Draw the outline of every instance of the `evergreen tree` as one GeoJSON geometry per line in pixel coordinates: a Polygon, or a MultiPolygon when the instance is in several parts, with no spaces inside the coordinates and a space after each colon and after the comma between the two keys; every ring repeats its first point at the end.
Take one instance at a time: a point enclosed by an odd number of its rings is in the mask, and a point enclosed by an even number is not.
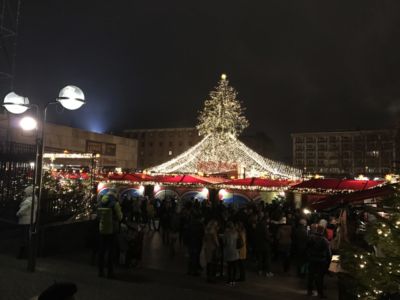
{"type": "Polygon", "coordinates": [[[341,264],[344,270],[353,280],[351,285],[353,295],[359,299],[392,299],[393,295],[398,295],[400,290],[400,198],[399,187],[396,187],[394,196],[383,200],[377,207],[371,206],[367,206],[364,211],[369,214],[369,218],[365,233],[364,238],[370,247],[361,248],[354,245],[346,245],[341,254],[341,264]]]}
{"type": "Polygon", "coordinates": [[[198,117],[199,123],[197,127],[199,134],[204,137],[201,141],[186,151],[174,158],[160,165],[150,168],[150,171],[157,173],[196,173],[201,172],[205,174],[215,174],[231,172],[237,172],[242,176],[252,177],[269,175],[284,178],[295,178],[300,176],[301,171],[272,160],[262,157],[237,139],[241,132],[250,125],[244,114],[244,109],[241,105],[240,101],[236,99],[237,93],[234,88],[230,86],[225,74],[223,74],[216,89],[210,92],[210,99],[205,101],[204,106],[198,117]]]}
{"type": "Polygon", "coordinates": [[[223,74],[218,86],[215,90],[210,92],[210,99],[205,101],[204,107],[199,116],[199,123],[197,127],[199,131],[200,135],[206,136],[210,134],[217,135],[222,139],[226,135],[230,135],[237,137],[243,130],[249,126],[249,124],[243,113],[245,109],[241,107],[241,103],[236,99],[237,93],[234,88],[230,86],[225,74],[223,74]]]}

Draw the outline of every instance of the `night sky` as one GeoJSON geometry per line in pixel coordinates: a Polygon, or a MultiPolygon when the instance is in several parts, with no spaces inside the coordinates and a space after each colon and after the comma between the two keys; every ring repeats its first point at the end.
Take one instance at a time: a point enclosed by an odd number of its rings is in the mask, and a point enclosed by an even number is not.
{"type": "Polygon", "coordinates": [[[40,103],[54,99],[65,84],[73,84],[82,88],[88,100],[87,105],[79,111],[69,112],[52,108],[49,119],[59,123],[96,131],[107,131],[125,128],[187,127],[196,125],[197,112],[222,73],[227,73],[231,84],[239,91],[239,97],[247,108],[246,114],[251,124],[250,131],[262,130],[273,139],[282,159],[290,155],[290,132],[351,129],[386,128],[394,125],[396,112],[400,109],[400,1],[380,1],[358,0],[332,1],[309,0],[185,1],[162,0],[154,1],[60,1],[56,0],[40,1],[24,0],[22,6],[16,63],[15,91],[29,97],[31,102],[40,103]]]}

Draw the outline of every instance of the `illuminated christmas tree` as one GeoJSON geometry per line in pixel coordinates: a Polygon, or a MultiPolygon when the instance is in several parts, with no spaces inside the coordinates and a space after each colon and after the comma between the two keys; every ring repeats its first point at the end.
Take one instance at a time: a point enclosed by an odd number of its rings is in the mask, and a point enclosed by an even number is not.
{"type": "Polygon", "coordinates": [[[301,176],[301,171],[278,162],[267,159],[258,154],[239,141],[238,137],[249,124],[243,113],[244,111],[240,102],[236,99],[237,93],[234,88],[230,86],[225,74],[222,74],[219,84],[214,91],[210,92],[210,99],[206,100],[203,109],[199,115],[199,123],[197,127],[199,134],[204,137],[200,142],[175,158],[161,165],[150,168],[149,171],[157,173],[196,173],[213,174],[234,171],[238,171],[239,175],[249,177],[253,177],[264,176],[282,178],[296,178],[301,176]]]}
{"type": "Polygon", "coordinates": [[[364,238],[370,247],[361,248],[351,244],[344,248],[341,257],[341,263],[342,267],[352,280],[351,284],[347,284],[355,298],[366,300],[379,299],[398,299],[400,290],[400,194],[397,186],[395,196],[384,200],[376,207],[371,206],[365,207],[370,219],[367,225],[364,238]]]}
{"type": "Polygon", "coordinates": [[[229,136],[238,137],[243,130],[249,126],[249,123],[243,114],[244,110],[241,106],[240,102],[236,99],[237,93],[234,88],[230,86],[225,74],[223,74],[218,86],[215,91],[210,92],[210,100],[205,101],[203,110],[200,113],[199,118],[199,123],[197,127],[200,135],[204,136],[211,135],[220,137],[220,139],[224,139],[229,136]]]}

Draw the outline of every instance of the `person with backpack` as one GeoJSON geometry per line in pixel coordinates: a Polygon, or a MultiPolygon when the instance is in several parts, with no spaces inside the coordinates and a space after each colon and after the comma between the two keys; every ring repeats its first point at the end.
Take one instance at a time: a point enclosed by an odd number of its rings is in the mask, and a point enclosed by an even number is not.
{"type": "Polygon", "coordinates": [[[307,247],[308,258],[309,264],[308,289],[307,294],[311,296],[313,293],[314,282],[315,283],[319,298],[325,298],[323,290],[323,279],[325,274],[327,270],[326,265],[330,262],[331,258],[331,254],[329,242],[324,235],[325,227],[321,225],[317,225],[316,230],[310,237],[307,247]]]}
{"type": "Polygon", "coordinates": [[[100,277],[104,277],[104,266],[105,256],[107,253],[107,277],[110,278],[114,277],[113,270],[113,261],[115,244],[116,236],[119,231],[119,226],[123,216],[122,215],[121,208],[116,195],[114,192],[111,191],[102,196],[98,204],[98,209],[97,209],[99,221],[99,240],[100,244],[99,251],[99,263],[98,261],[99,275],[100,277]]]}

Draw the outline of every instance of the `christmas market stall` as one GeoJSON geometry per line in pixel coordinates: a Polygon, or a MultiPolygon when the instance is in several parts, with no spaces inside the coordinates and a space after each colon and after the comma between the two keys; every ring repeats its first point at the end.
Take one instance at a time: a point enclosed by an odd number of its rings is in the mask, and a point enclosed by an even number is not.
{"type": "Polygon", "coordinates": [[[178,199],[184,201],[192,201],[197,200],[199,201],[210,200],[209,189],[212,185],[216,183],[220,183],[226,181],[226,179],[219,177],[206,177],[195,175],[166,175],[164,176],[159,176],[155,177],[156,186],[154,186],[154,197],[162,200],[166,198],[173,198],[178,199]]]}
{"type": "Polygon", "coordinates": [[[266,203],[270,203],[279,196],[281,197],[285,196],[285,192],[289,187],[298,182],[285,179],[269,179],[252,177],[252,178],[235,179],[223,183],[217,184],[219,191],[218,195],[220,200],[226,204],[238,207],[242,206],[254,201],[257,202],[262,201],[266,203]]]}
{"type": "Polygon", "coordinates": [[[121,199],[128,196],[133,197],[143,197],[145,194],[145,185],[148,185],[153,182],[153,177],[149,175],[141,173],[111,173],[106,176],[104,180],[100,182],[97,187],[97,197],[98,199],[105,194],[110,191],[115,192],[121,199]]]}
{"type": "Polygon", "coordinates": [[[387,182],[383,180],[362,180],[340,179],[312,179],[308,180],[305,180],[291,187],[290,191],[293,197],[296,207],[310,206],[313,202],[323,202],[327,197],[338,194],[348,194],[357,191],[362,191],[377,187],[384,185],[387,182]]]}

